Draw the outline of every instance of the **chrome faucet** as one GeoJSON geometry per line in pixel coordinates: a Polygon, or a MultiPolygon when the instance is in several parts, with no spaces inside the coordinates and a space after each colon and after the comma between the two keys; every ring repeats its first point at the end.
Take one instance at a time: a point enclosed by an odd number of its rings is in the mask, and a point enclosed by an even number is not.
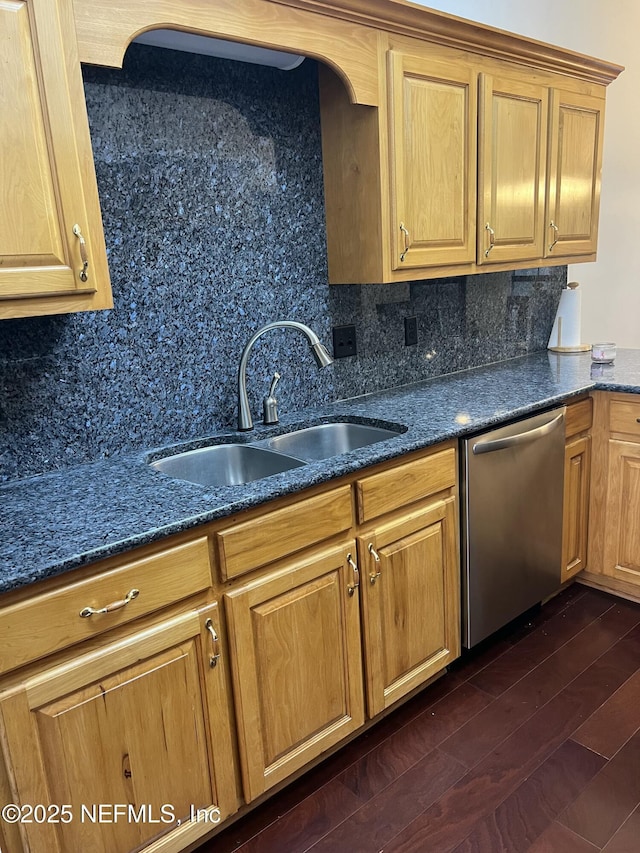
{"type": "Polygon", "coordinates": [[[333,359],[315,333],[307,326],[297,321],[274,321],[259,329],[249,340],[243,349],[238,372],[238,431],[247,431],[253,429],[253,425],[247,393],[246,384],[246,368],[250,352],[254,344],[263,334],[272,329],[281,328],[291,328],[302,332],[308,339],[313,356],[319,368],[325,367],[333,363],[333,359]]]}

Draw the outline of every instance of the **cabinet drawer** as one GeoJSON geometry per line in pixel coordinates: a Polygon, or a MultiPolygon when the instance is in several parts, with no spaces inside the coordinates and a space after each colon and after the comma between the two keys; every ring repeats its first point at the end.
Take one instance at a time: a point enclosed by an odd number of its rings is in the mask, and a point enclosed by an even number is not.
{"type": "Polygon", "coordinates": [[[640,397],[637,402],[633,401],[612,400],[610,403],[610,422],[609,424],[611,432],[624,433],[640,439],[640,397]]]}
{"type": "Polygon", "coordinates": [[[403,506],[456,485],[456,451],[451,447],[425,457],[361,479],[357,481],[358,521],[362,523],[403,506]]]}
{"type": "Polygon", "coordinates": [[[588,431],[592,425],[593,401],[589,398],[573,404],[568,404],[566,408],[565,425],[565,435],[567,439],[580,433],[588,431]]]}
{"type": "Polygon", "coordinates": [[[352,520],[351,489],[346,485],[312,497],[239,523],[217,533],[220,561],[220,569],[223,580],[233,578],[289,555],[300,549],[323,541],[350,528],[352,520]]]}
{"type": "Polygon", "coordinates": [[[211,586],[211,573],[207,538],[201,538],[196,541],[175,547],[149,557],[130,562],[99,575],[0,609],[0,635],[4,638],[0,648],[0,672],[11,669],[91,637],[180,600],[211,586]],[[79,614],[86,608],[100,609],[114,603],[121,603],[132,590],[138,590],[138,594],[122,606],[108,612],[83,617],[79,614]]]}

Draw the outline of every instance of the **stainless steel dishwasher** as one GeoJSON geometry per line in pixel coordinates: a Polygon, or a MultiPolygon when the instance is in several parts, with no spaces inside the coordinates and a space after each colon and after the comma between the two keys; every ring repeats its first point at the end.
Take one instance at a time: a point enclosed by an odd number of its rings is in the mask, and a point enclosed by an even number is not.
{"type": "Polygon", "coordinates": [[[565,431],[564,426],[565,411],[563,407],[469,437],[462,442],[462,506],[463,646],[470,648],[519,615],[555,592],[559,586],[561,561],[565,431]]]}

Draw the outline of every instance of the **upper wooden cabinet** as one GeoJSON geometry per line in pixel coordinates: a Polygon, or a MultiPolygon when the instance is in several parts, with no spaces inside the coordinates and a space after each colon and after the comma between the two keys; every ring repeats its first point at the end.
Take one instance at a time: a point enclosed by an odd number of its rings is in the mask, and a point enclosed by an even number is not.
{"type": "Polygon", "coordinates": [[[488,267],[503,270],[595,259],[602,158],[604,87],[541,71],[526,72],[521,66],[418,42],[390,38],[383,78],[385,95],[377,112],[351,104],[339,78],[326,68],[320,74],[329,270],[330,282],[386,282],[478,273],[488,267]]]}
{"type": "Polygon", "coordinates": [[[604,121],[604,93],[597,96],[527,82],[520,79],[481,74],[479,88],[478,265],[546,259],[546,265],[554,260],[590,260],[596,256],[604,121]]]}
{"type": "Polygon", "coordinates": [[[475,254],[475,208],[476,86],[472,70],[391,51],[389,55],[391,171],[391,185],[394,228],[391,264],[393,269],[421,267],[432,264],[446,265],[473,261],[475,254]]]}
{"type": "Polygon", "coordinates": [[[164,0],[73,0],[81,61],[120,66],[129,42],[143,31],[166,27],[305,55],[320,60],[320,92],[329,280],[333,283],[381,283],[477,273],[485,269],[504,270],[595,259],[605,88],[623,69],[619,66],[400,0],[243,0],[241,8],[232,0],[183,0],[168,5],[164,0]],[[482,107],[478,126],[478,91],[482,107]]]}
{"type": "Polygon", "coordinates": [[[597,246],[598,223],[605,99],[552,88],[551,93],[548,171],[545,226],[545,257],[584,255],[595,254],[597,246]]]}
{"type": "Polygon", "coordinates": [[[531,84],[504,76],[500,77],[482,73],[479,80],[480,102],[478,212],[478,264],[533,260],[544,255],[544,201],[545,191],[548,91],[544,86],[531,84]]]}
{"type": "Polygon", "coordinates": [[[77,54],[73,14],[70,3],[53,0],[0,0],[0,106],[3,118],[0,129],[0,318],[37,315],[110,307],[112,303],[106,255],[79,60],[77,54]]]}

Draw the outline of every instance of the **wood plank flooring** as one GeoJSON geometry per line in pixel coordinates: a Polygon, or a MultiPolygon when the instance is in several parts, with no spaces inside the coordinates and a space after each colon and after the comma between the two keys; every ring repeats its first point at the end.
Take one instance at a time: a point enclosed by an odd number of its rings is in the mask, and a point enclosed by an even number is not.
{"type": "Polygon", "coordinates": [[[436,853],[518,853],[525,850],[534,853],[638,853],[640,849],[640,606],[575,584],[541,608],[525,616],[455,662],[448,674],[328,759],[201,847],[197,853],[436,853]]]}

